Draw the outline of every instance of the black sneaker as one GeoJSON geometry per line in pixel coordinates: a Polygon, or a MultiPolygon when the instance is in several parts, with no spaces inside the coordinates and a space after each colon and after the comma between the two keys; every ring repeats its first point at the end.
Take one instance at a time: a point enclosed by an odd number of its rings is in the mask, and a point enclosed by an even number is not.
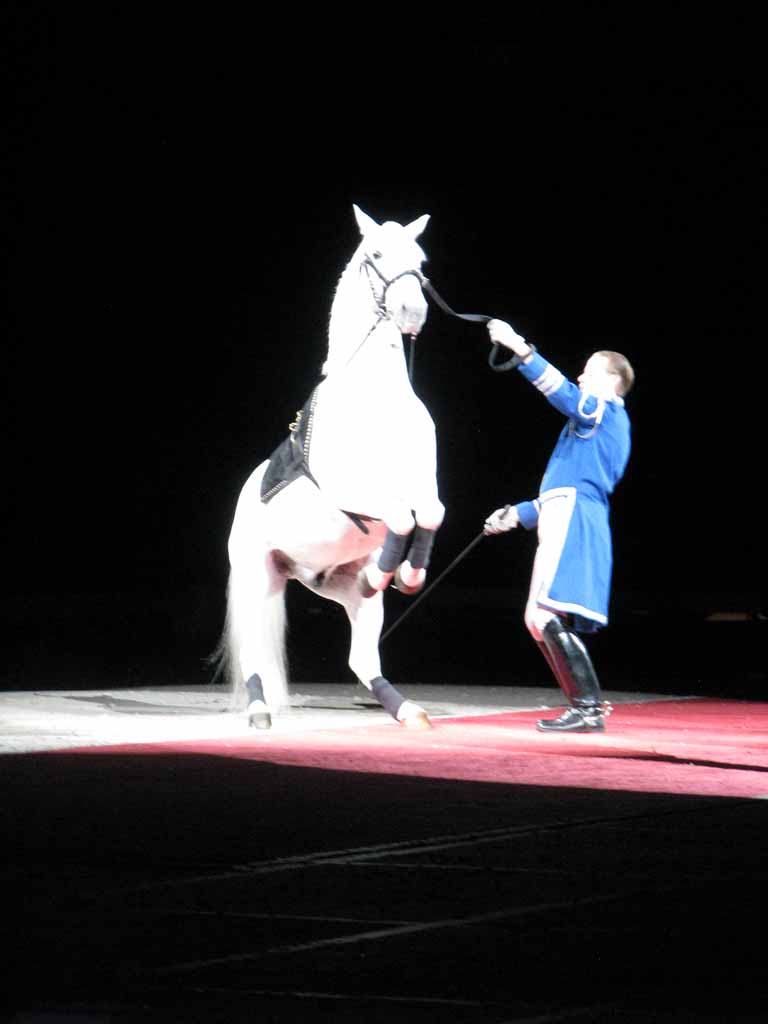
{"type": "Polygon", "coordinates": [[[588,708],[568,708],[559,718],[548,720],[538,720],[536,729],[546,732],[590,732],[605,731],[604,715],[600,706],[588,708]]]}

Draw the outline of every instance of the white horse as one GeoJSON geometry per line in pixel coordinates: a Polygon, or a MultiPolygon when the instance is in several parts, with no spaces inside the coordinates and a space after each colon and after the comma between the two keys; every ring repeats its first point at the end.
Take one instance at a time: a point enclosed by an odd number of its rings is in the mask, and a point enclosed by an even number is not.
{"type": "Polygon", "coordinates": [[[410,727],[430,727],[425,710],[402,696],[382,674],[378,644],[383,622],[383,591],[392,583],[406,593],[414,593],[423,586],[433,538],[445,514],[437,489],[435,426],[427,410],[411,388],[401,336],[417,337],[428,315],[420,268],[426,256],[417,241],[429,218],[427,214],[404,226],[394,222],[379,224],[354,205],[362,241],[339,279],[330,314],[327,355],[320,382],[289,428],[287,439],[250,475],[239,496],[228,545],[230,562],[226,623],[217,654],[228,672],[238,707],[247,707],[251,727],[270,728],[273,713],[288,703],[285,645],[285,585],[290,578],[345,608],[351,627],[349,665],[358,679],[396,720],[410,727]]]}

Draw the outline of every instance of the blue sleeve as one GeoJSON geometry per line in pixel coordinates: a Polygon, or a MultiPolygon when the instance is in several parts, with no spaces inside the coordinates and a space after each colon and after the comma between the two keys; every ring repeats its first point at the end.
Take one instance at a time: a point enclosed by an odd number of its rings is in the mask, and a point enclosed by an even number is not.
{"type": "Polygon", "coordinates": [[[540,506],[538,500],[518,503],[514,506],[517,512],[520,523],[526,530],[534,529],[538,523],[540,506]]]}
{"type": "Polygon", "coordinates": [[[526,379],[530,381],[555,408],[570,419],[575,419],[586,426],[594,426],[602,420],[605,404],[603,400],[591,395],[582,393],[578,386],[569,380],[554,366],[536,352],[527,364],[519,364],[518,369],[526,379]]]}

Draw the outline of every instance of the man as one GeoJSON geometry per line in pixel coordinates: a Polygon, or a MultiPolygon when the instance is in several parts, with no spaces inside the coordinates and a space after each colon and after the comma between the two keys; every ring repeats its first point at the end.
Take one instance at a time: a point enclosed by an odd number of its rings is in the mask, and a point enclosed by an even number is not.
{"type": "Polygon", "coordinates": [[[538,528],[538,540],[524,622],[547,660],[570,706],[559,718],[538,721],[537,728],[547,732],[577,732],[604,731],[606,714],[597,675],[579,633],[590,633],[607,624],[612,560],[608,499],[625,470],[631,447],[630,422],[622,400],[634,383],[634,371],[625,356],[611,351],[598,351],[589,358],[575,385],[502,320],[491,320],[488,325],[491,341],[512,350],[521,360],[517,368],[559,412],[568,417],[542,478],[538,499],[497,510],[486,519],[485,534],[498,534],[520,525],[527,529],[538,528]]]}

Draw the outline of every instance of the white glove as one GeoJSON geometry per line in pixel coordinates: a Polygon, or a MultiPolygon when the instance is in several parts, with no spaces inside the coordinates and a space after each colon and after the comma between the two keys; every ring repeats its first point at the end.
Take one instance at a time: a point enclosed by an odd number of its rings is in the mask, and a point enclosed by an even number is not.
{"type": "Polygon", "coordinates": [[[487,535],[494,535],[505,532],[517,527],[519,524],[519,517],[517,511],[514,507],[508,505],[493,512],[486,520],[484,526],[484,533],[487,535]]]}
{"type": "Polygon", "coordinates": [[[522,358],[525,358],[530,352],[530,346],[523,337],[515,332],[511,325],[504,321],[496,319],[488,321],[487,326],[492,343],[493,342],[509,349],[522,358]]]}

